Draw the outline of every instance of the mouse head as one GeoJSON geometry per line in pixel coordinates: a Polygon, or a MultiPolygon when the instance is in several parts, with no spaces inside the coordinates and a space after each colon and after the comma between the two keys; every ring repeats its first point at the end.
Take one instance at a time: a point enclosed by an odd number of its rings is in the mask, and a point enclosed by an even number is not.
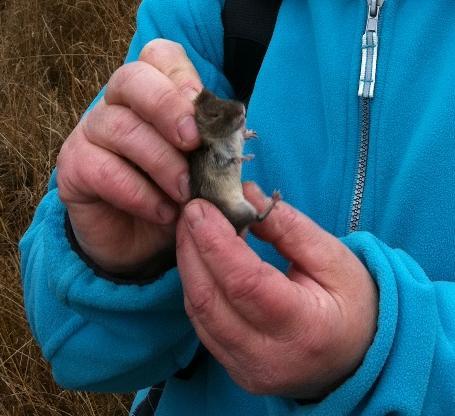
{"type": "Polygon", "coordinates": [[[224,100],[217,97],[208,90],[203,89],[194,102],[196,111],[195,115],[196,123],[200,133],[202,140],[206,140],[224,138],[228,138],[236,131],[244,128],[245,122],[245,106],[240,102],[232,100],[224,100]]]}

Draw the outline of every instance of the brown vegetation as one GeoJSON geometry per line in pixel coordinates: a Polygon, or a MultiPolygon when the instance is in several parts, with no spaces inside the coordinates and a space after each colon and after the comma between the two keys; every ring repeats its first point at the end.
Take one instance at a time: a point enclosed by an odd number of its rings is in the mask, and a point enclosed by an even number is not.
{"type": "Polygon", "coordinates": [[[18,266],[17,242],[29,224],[35,208],[43,194],[61,144],[76,124],[81,114],[115,68],[120,65],[134,28],[134,14],[139,0],[0,0],[0,416],[25,415],[127,415],[132,396],[100,395],[62,391],[53,382],[49,370],[29,332],[24,313],[18,266]]]}

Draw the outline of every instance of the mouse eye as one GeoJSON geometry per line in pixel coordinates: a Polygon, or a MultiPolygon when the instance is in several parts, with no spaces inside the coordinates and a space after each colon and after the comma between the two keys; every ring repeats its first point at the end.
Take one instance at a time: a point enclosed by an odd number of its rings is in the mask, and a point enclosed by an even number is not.
{"type": "Polygon", "coordinates": [[[208,116],[212,118],[217,118],[219,117],[219,113],[215,111],[212,111],[208,113],[208,116]]]}

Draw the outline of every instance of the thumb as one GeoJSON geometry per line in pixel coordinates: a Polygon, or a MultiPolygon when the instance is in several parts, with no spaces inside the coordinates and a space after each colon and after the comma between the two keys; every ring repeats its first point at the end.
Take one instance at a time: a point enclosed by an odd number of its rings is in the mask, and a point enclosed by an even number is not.
{"type": "MultiPolygon", "coordinates": [[[[339,262],[345,261],[351,256],[355,256],[339,240],[316,224],[310,218],[288,204],[280,201],[263,222],[252,225],[251,230],[257,237],[274,245],[283,256],[293,263],[293,267],[310,276],[322,286],[335,289],[343,283],[336,280],[340,274],[333,272],[338,268],[339,262]]],[[[244,185],[244,196],[261,212],[266,208],[269,203],[258,186],[253,183],[248,183],[244,185]]]]}

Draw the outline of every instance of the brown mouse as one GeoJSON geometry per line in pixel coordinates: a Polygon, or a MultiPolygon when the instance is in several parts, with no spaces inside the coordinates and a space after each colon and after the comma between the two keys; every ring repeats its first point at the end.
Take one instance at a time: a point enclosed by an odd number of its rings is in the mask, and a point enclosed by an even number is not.
{"type": "Polygon", "coordinates": [[[246,129],[245,106],[239,101],[220,99],[205,88],[194,100],[195,108],[195,118],[201,139],[201,146],[189,154],[190,178],[190,186],[192,198],[202,198],[211,202],[222,212],[235,228],[239,234],[247,228],[251,223],[264,220],[281,198],[280,193],[276,191],[273,193],[272,200],[264,212],[258,213],[255,207],[244,198],[241,180],[241,170],[242,162],[253,159],[254,155],[243,155],[244,141],[257,136],[254,131],[246,129]]]}

